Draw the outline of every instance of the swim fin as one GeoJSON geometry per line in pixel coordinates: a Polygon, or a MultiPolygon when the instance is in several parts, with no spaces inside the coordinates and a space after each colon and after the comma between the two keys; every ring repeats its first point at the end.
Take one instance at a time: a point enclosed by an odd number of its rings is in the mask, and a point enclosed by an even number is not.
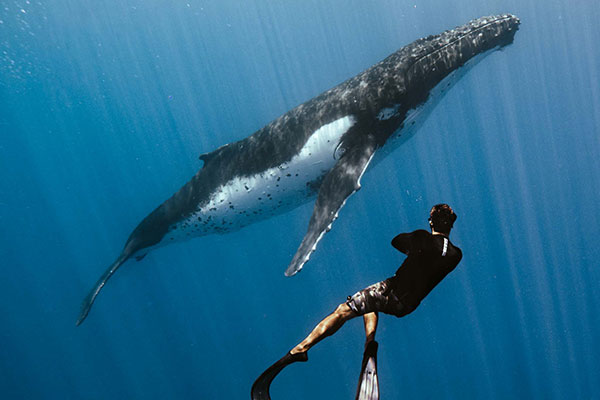
{"type": "Polygon", "coordinates": [[[378,343],[373,340],[366,345],[364,351],[362,364],[356,396],[356,400],[379,400],[379,389],[377,373],[377,355],[378,343]]]}
{"type": "Polygon", "coordinates": [[[288,352],[288,353],[262,373],[254,383],[251,389],[251,400],[271,400],[269,392],[270,386],[274,378],[287,366],[295,362],[306,362],[308,359],[307,352],[292,354],[288,352]]]}

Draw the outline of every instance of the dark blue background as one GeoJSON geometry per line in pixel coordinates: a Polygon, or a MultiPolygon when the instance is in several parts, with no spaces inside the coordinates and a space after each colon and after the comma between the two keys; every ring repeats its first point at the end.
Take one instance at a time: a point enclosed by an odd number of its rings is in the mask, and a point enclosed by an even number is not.
{"type": "MultiPolygon", "coordinates": [[[[600,5],[596,0],[368,1],[155,1],[7,0],[0,7],[0,394],[6,399],[244,399],[259,373],[303,338],[320,319],[353,292],[392,274],[403,258],[388,243],[399,232],[425,227],[428,208],[439,201],[449,202],[460,215],[452,239],[464,250],[463,262],[412,314],[400,320],[383,315],[378,333],[381,393],[384,399],[494,398],[579,399],[600,398],[599,256],[600,126],[600,5]],[[119,253],[129,233],[141,219],[188,180],[200,166],[197,155],[246,136],[289,109],[352,76],[417,38],[440,32],[481,16],[507,12],[517,14],[523,22],[513,45],[484,59],[446,96],[416,136],[363,177],[363,189],[349,201],[301,274],[287,279],[283,274],[305,231],[313,204],[228,235],[206,237],[160,249],[139,262],[128,262],[108,284],[83,326],[74,327],[81,301],[94,282],[119,253]]],[[[310,352],[310,363],[291,366],[272,385],[274,399],[353,399],[362,353],[362,322],[356,319],[310,352]]]]}

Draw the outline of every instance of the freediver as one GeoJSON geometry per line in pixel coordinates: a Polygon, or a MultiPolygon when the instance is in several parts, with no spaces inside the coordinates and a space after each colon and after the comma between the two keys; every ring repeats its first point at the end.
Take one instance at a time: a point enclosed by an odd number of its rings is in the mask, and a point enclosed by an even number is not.
{"type": "MultiPolygon", "coordinates": [[[[431,233],[423,230],[400,234],[393,238],[391,245],[408,256],[392,277],[371,285],[351,296],[318,324],[307,337],[261,374],[252,386],[251,393],[252,400],[261,400],[270,399],[269,390],[272,380],[288,365],[295,362],[304,362],[308,360],[307,352],[317,343],[336,332],[346,321],[362,315],[364,320],[366,340],[361,377],[376,374],[375,370],[363,375],[368,359],[375,357],[377,348],[375,340],[379,312],[398,317],[402,317],[414,311],[420,303],[442,279],[455,268],[462,258],[462,251],[450,242],[449,235],[457,216],[448,204],[437,204],[431,208],[429,222],[431,233]]],[[[372,393],[360,398],[379,398],[372,393]]],[[[359,379],[359,393],[362,384],[359,379]]]]}

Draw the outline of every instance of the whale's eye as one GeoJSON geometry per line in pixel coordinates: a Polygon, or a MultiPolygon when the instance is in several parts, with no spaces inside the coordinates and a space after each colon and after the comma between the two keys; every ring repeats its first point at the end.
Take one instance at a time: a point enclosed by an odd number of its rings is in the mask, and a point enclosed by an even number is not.
{"type": "Polygon", "coordinates": [[[339,160],[345,153],[347,148],[343,147],[343,141],[340,141],[340,142],[335,149],[333,155],[334,159],[339,160]]]}

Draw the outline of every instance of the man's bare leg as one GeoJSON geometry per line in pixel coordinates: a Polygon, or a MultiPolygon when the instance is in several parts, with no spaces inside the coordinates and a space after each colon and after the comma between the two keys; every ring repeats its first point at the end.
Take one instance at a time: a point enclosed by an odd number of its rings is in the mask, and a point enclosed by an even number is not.
{"type": "MultiPolygon", "coordinates": [[[[306,352],[316,344],[328,336],[333,334],[347,321],[357,316],[347,304],[343,303],[338,306],[334,312],[321,321],[305,339],[288,353],[262,373],[252,386],[251,393],[252,399],[262,399],[269,398],[269,389],[272,381],[284,368],[293,363],[298,362],[305,362],[308,358],[306,352]]],[[[371,332],[371,336],[374,337],[374,330],[376,326],[376,315],[374,325],[372,315],[369,320],[367,335],[371,332]]]]}
{"type": "MultiPolygon", "coordinates": [[[[306,352],[316,344],[325,338],[333,334],[347,321],[357,316],[346,303],[343,303],[338,306],[334,312],[321,321],[305,339],[290,351],[291,354],[301,353],[306,352]]],[[[376,326],[376,319],[375,321],[375,328],[376,326]]]]}
{"type": "Polygon", "coordinates": [[[371,313],[368,313],[363,316],[364,320],[364,324],[366,337],[366,344],[367,344],[375,339],[375,337],[378,321],[378,315],[375,311],[371,313]]]}

